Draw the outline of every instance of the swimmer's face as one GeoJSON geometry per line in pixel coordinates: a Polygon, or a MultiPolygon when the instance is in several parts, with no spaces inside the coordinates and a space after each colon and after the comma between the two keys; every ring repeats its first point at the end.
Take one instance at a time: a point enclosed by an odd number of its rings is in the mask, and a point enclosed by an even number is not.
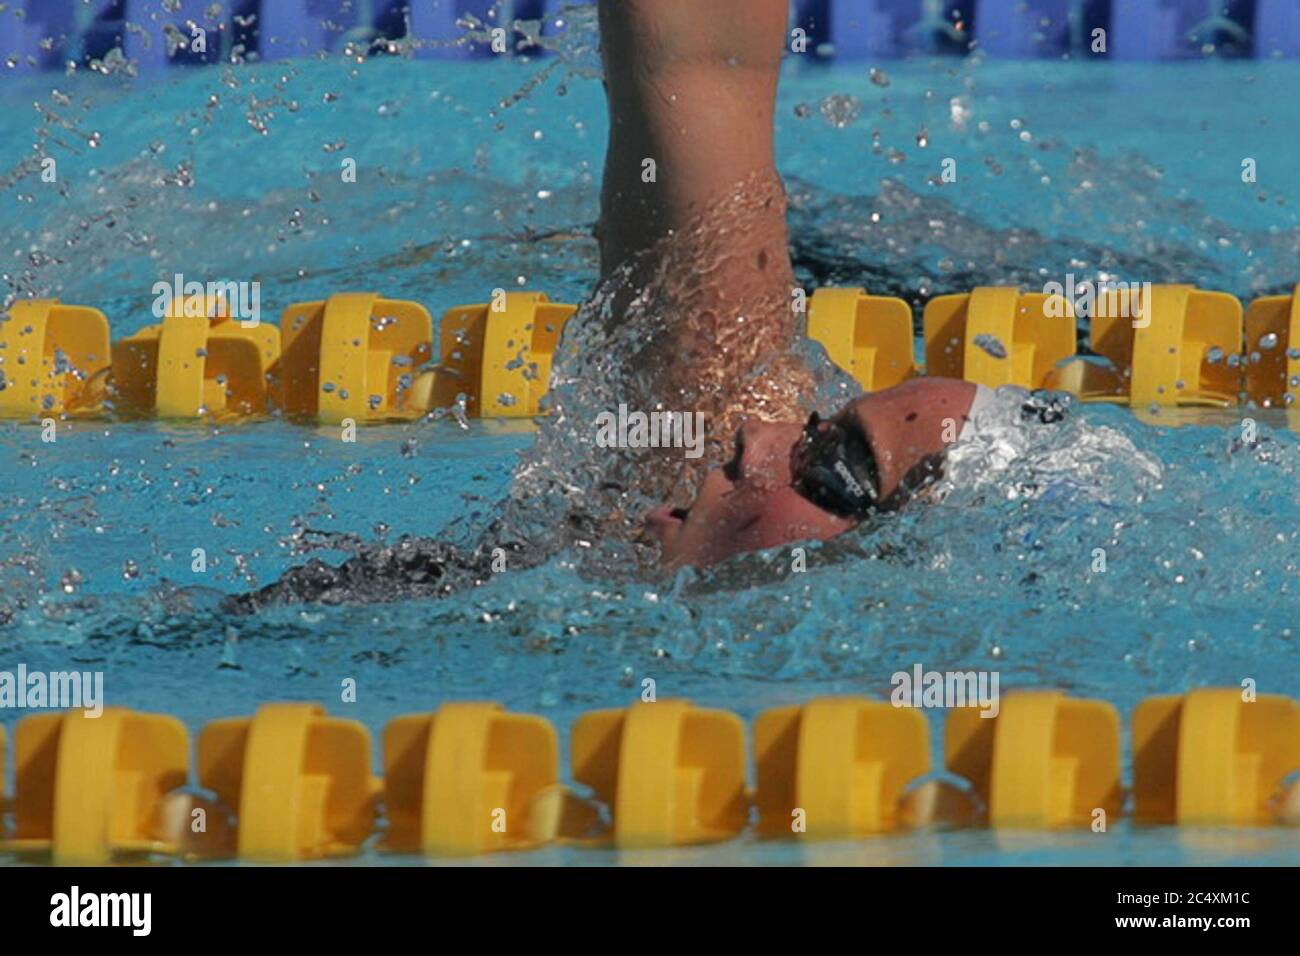
{"type": "MultiPolygon", "coordinates": [[[[855,527],[864,512],[893,510],[938,474],[943,451],[960,430],[975,389],[966,383],[937,379],[919,379],[855,400],[828,420],[809,423],[745,423],[737,433],[734,456],[726,465],[708,474],[690,508],[663,506],[647,516],[647,531],[661,543],[663,561],[670,566],[709,565],[743,552],[760,550],[795,541],[826,540],[855,527]],[[872,465],[874,482],[862,480],[827,488],[817,467],[836,460],[835,449],[858,441],[867,447],[857,460],[872,465]],[[861,490],[872,500],[862,508],[851,507],[861,490]],[[832,448],[829,457],[818,449],[832,448]]],[[[866,467],[854,467],[855,478],[863,479],[866,467]]]]}

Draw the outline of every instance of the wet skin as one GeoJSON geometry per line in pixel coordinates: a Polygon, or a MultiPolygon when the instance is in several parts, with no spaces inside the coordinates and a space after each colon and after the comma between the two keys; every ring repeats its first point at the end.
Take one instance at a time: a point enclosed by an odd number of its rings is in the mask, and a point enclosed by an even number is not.
{"type": "MultiPolygon", "coordinates": [[[[804,422],[746,422],[737,433],[735,455],[725,466],[708,474],[690,508],[658,507],[646,517],[646,531],[660,542],[662,561],[670,567],[713,564],[739,553],[764,549],[795,541],[830,539],[854,527],[858,521],[836,515],[815,505],[795,489],[795,451],[803,440],[804,422]]],[[[941,473],[943,453],[961,431],[976,391],[973,385],[960,381],[930,378],[913,380],[854,400],[831,419],[859,424],[875,455],[880,479],[880,510],[896,510],[941,473]]]]}

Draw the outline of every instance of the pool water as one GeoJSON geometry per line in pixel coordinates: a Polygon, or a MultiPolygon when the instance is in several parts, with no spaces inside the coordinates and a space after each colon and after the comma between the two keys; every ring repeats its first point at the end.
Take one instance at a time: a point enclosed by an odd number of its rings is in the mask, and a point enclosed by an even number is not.
{"type": "MultiPolygon", "coordinates": [[[[899,558],[821,562],[793,575],[783,554],[739,587],[708,577],[651,585],[583,573],[571,553],[449,598],[358,607],[274,608],[246,618],[221,613],[219,596],[267,583],[309,555],[338,561],[347,554],[315,532],[374,538],[467,533],[489,515],[532,431],[516,424],[443,420],[363,429],[356,444],[338,442],[336,432],[273,421],[239,426],[70,421],[49,446],[31,424],[0,423],[0,668],[104,670],[108,703],[178,715],[190,728],[279,699],[318,700],[378,732],[389,718],[456,699],[489,699],[552,719],[562,736],[580,712],[632,703],[649,676],[660,694],[754,715],[829,692],[887,696],[894,671],[997,669],[1004,690],[1045,686],[1111,701],[1127,716],[1142,697],[1255,679],[1261,692],[1300,694],[1300,442],[1277,410],[1243,410],[1145,423],[1123,408],[1088,406],[1034,461],[1055,476],[1056,494],[1026,494],[1025,474],[1000,473],[861,534],[864,552],[888,544],[899,558]],[[1241,441],[1244,414],[1259,422],[1258,441],[1241,441]],[[1107,436],[1093,458],[1079,451],[1089,434],[1107,436]],[[344,679],[357,680],[357,702],[339,703],[344,679]],[[191,572],[193,548],[209,555],[206,574],[191,572]],[[1091,572],[1097,547],[1107,551],[1107,572],[1091,572]]],[[[559,62],[334,61],[179,70],[149,82],[89,76],[7,78],[0,86],[0,254],[8,293],[52,295],[105,310],[117,339],[150,322],[153,282],[176,274],[262,280],[265,314],[342,290],[373,289],[442,309],[487,299],[495,287],[545,290],[555,301],[580,302],[596,278],[595,221],[606,119],[600,82],[559,62]],[[58,159],[57,185],[32,174],[33,146],[58,159]],[[340,159],[356,159],[359,183],[341,181],[340,159]]],[[[1224,289],[1243,298],[1289,291],[1298,274],[1300,188],[1290,168],[1300,142],[1299,66],[1284,62],[1128,65],[998,62],[971,58],[891,62],[873,83],[865,66],[786,66],[778,113],[778,158],[789,189],[795,266],[806,285],[853,284],[915,300],[982,284],[1063,282],[1067,272],[1224,289]],[[946,158],[956,160],[957,184],[936,183],[946,158]],[[1242,183],[1242,159],[1256,159],[1259,183],[1242,183]]],[[[1294,862],[1300,841],[1295,831],[1191,832],[1115,824],[1107,834],[925,833],[811,847],[752,840],[641,855],[558,848],[480,862],[1105,864],[1294,862]]],[[[928,711],[937,764],[944,714],[928,711]]]]}

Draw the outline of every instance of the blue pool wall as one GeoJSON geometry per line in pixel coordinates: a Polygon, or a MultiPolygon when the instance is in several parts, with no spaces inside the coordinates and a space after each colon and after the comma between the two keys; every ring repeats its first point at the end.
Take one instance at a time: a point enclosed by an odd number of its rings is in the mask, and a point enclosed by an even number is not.
{"type": "MultiPolygon", "coordinates": [[[[1136,61],[1173,60],[1208,56],[1283,58],[1300,57],[1300,0],[791,0],[791,26],[802,30],[810,58],[871,59],[942,53],[964,55],[976,49],[995,57],[1024,58],[1077,56],[1136,61]],[[1095,30],[1106,30],[1106,52],[1094,51],[1095,30]]],[[[464,33],[457,21],[470,14],[492,27],[516,20],[547,19],[549,29],[562,28],[555,21],[570,0],[288,0],[226,0],[216,21],[208,20],[212,0],[170,0],[127,0],[11,0],[0,14],[0,53],[5,73],[66,69],[69,63],[102,59],[116,47],[143,70],[224,60],[238,50],[265,60],[337,52],[350,42],[360,51],[410,36],[424,40],[453,41],[464,33]],[[207,29],[208,51],[199,54],[167,43],[163,35],[188,36],[190,21],[207,29]]],[[[485,44],[445,44],[420,47],[420,57],[473,58],[494,55],[485,44]]]]}

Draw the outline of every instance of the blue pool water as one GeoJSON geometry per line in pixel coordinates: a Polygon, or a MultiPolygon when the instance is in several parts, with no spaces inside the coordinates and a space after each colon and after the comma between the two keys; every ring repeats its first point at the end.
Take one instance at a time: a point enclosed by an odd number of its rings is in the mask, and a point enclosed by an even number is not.
{"type": "MultiPolygon", "coordinates": [[[[825,693],[887,694],[896,670],[998,669],[1004,690],[1042,685],[1112,701],[1126,716],[1143,696],[1255,679],[1263,692],[1299,694],[1300,443],[1277,411],[1252,411],[1263,441],[1241,444],[1241,410],[1149,425],[1122,408],[1089,406],[1038,464],[1076,472],[1085,489],[1027,498],[1016,474],[995,476],[862,534],[864,547],[892,544],[902,559],[842,561],[740,587],[636,584],[583,575],[568,554],[445,600],[340,608],[280,608],[242,619],[218,612],[217,597],[267,582],[304,557],[311,530],[359,536],[436,535],[457,518],[471,525],[491,511],[532,431],[516,425],[435,421],[364,429],[354,446],[332,431],[271,422],[234,426],[70,422],[50,446],[30,424],[0,423],[0,668],[104,670],[109,703],[179,715],[191,729],[273,699],[313,699],[378,731],[390,717],[456,699],[489,699],[552,719],[563,735],[580,712],[630,703],[648,676],[661,694],[731,709],[744,716],[825,693]],[[1077,454],[1087,433],[1125,436],[1141,454],[1105,453],[1094,462],[1077,454]],[[357,703],[338,703],[343,679],[358,681],[357,703]],[[195,547],[210,555],[205,576],[189,570],[195,547]],[[1107,573],[1090,573],[1094,548],[1107,549],[1107,573]]],[[[579,302],[596,277],[595,220],[606,122],[600,82],[557,61],[463,63],[313,61],[181,71],[147,84],[100,76],[13,78],[0,85],[0,254],[7,291],[93,304],[109,314],[117,338],[151,322],[152,283],[175,274],[261,279],[265,314],[340,290],[368,288],[442,309],[487,298],[494,287],[542,289],[557,301],[579,302]],[[21,173],[36,144],[58,159],[58,185],[21,173]],[[340,158],[356,158],[361,182],[341,182],[340,158]]],[[[1123,279],[1193,282],[1243,297],[1288,290],[1299,277],[1300,189],[1291,166],[1300,144],[1299,65],[1282,62],[1166,64],[1004,63],[976,59],[891,62],[873,84],[865,66],[787,67],[778,108],[778,157],[791,194],[795,263],[807,284],[860,284],[909,297],[1108,271],[1123,279]],[[945,157],[957,160],[959,185],[933,185],[945,157]],[[1245,157],[1258,161],[1259,184],[1241,183],[1245,157]]],[[[634,855],[560,849],[482,862],[1178,863],[1294,862],[1300,841],[1295,831],[1183,832],[1118,824],[1107,834],[929,833],[807,848],[744,839],[720,846],[634,855]]],[[[942,714],[930,712],[937,765],[942,714]]]]}

